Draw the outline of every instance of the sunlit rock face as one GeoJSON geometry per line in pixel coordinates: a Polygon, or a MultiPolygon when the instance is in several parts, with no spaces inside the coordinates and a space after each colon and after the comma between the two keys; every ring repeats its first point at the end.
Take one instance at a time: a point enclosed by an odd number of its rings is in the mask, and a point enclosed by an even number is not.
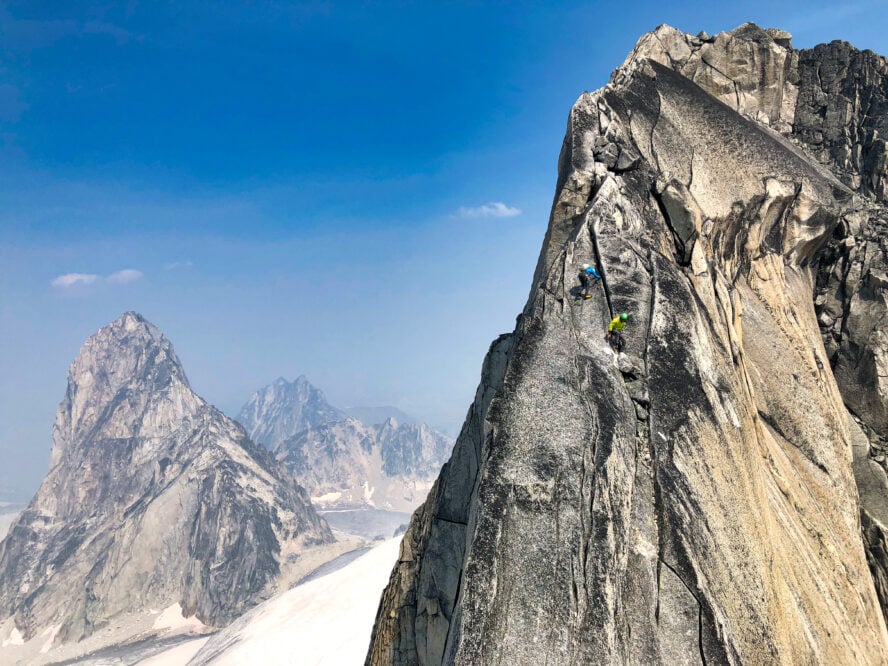
{"type": "Polygon", "coordinates": [[[79,640],[128,613],[180,604],[186,616],[194,615],[207,625],[222,626],[273,591],[284,560],[308,546],[333,541],[330,529],[312,508],[307,494],[265,449],[252,443],[240,426],[194,394],[170,342],[153,326],[136,313],[127,313],[88,339],[70,368],[66,396],[60,403],[54,427],[50,470],[39,491],[0,545],[0,619],[11,622],[23,641],[51,627],[57,642],[79,640]]]}
{"type": "Polygon", "coordinates": [[[411,524],[378,614],[367,664],[795,663],[878,664],[888,662],[888,635],[877,591],[885,593],[886,479],[872,441],[886,438],[883,360],[884,160],[878,130],[885,123],[885,59],[839,43],[796,52],[787,33],[748,24],[715,37],[686,35],[665,25],[644,36],[605,88],[581,96],[570,112],[551,217],[526,306],[513,333],[494,341],[482,370],[481,383],[452,457],[411,524]],[[608,321],[620,311],[629,313],[626,353],[616,356],[603,337],[608,321]],[[603,279],[592,300],[577,300],[577,274],[583,262],[597,265],[603,279]]]}

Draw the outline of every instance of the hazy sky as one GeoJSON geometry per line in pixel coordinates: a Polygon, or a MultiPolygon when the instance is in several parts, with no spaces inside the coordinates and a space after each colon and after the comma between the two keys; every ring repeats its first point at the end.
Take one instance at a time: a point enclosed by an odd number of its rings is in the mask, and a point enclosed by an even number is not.
{"type": "Polygon", "coordinates": [[[526,298],[553,194],[557,161],[568,110],[581,91],[600,87],[642,34],[665,22],[692,33],[731,29],[748,20],[789,30],[798,48],[838,38],[888,54],[888,2],[624,3],[375,3],[175,2],[0,2],[0,486],[30,497],[46,470],[54,412],[64,393],[67,368],[87,336],[128,309],[137,310],[162,329],[175,346],[196,392],[232,415],[255,389],[277,378],[306,374],[337,405],[393,404],[440,427],[456,430],[474,393],[484,352],[495,335],[510,330],[526,298]]]}

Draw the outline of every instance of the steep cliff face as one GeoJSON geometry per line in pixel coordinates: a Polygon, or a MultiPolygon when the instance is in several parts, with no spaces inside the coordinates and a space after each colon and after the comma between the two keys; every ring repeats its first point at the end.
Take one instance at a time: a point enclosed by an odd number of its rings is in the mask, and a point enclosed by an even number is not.
{"type": "Polygon", "coordinates": [[[180,604],[185,615],[195,615],[207,625],[223,625],[272,592],[283,561],[308,546],[333,541],[330,529],[312,508],[307,495],[267,451],[251,442],[241,427],[193,393],[171,344],[159,330],[135,313],[127,313],[89,338],[69,370],[67,394],[60,404],[54,427],[50,470],[39,491],[0,545],[0,614],[26,641],[45,629],[59,641],[80,640],[124,614],[180,604]]]}
{"type": "Polygon", "coordinates": [[[393,408],[358,408],[354,410],[341,410],[329,404],[321,391],[301,377],[289,384],[283,378],[256,392],[240,412],[239,421],[283,462],[309,492],[315,504],[323,508],[376,508],[410,512],[424,500],[443,463],[453,448],[452,439],[409,417],[397,419],[387,413],[403,414],[393,408]],[[384,416],[379,423],[364,421],[346,415],[352,411],[365,417],[384,416]]]}
{"type": "Polygon", "coordinates": [[[888,200],[888,152],[885,147],[888,136],[888,60],[870,51],[860,51],[847,43],[837,41],[799,52],[798,75],[799,94],[793,121],[792,135],[822,163],[832,165],[840,179],[848,186],[881,202],[888,200]]]}
{"type": "Polygon", "coordinates": [[[846,405],[854,418],[853,430],[860,426],[867,435],[854,438],[854,472],[861,495],[861,514],[869,558],[884,613],[888,616],[888,582],[888,560],[888,480],[885,476],[888,433],[888,340],[883,332],[888,318],[885,295],[888,266],[888,212],[885,207],[888,166],[885,137],[888,133],[888,60],[870,51],[859,51],[846,42],[837,41],[801,51],[792,50],[788,33],[747,24],[728,34],[692,37],[665,25],[640,39],[628,62],[647,57],[677,70],[739,112],[776,129],[825,166],[848,187],[861,195],[836,227],[825,252],[819,257],[815,304],[827,356],[846,405]]]}
{"type": "MultiPolygon", "coordinates": [[[[888,658],[888,637],[875,588],[888,582],[877,559],[885,534],[864,519],[874,583],[861,535],[860,496],[885,505],[884,473],[870,455],[866,432],[848,413],[853,386],[876,387],[865,369],[840,372],[842,344],[855,359],[878,356],[884,292],[864,255],[848,253],[862,235],[882,251],[878,131],[842,135],[843,122],[818,105],[809,74],[826,51],[794,52],[788,34],[747,24],[729,34],[693,37],[664,26],[644,37],[605,89],[581,96],[570,113],[553,209],[529,298],[514,333],[495,342],[485,362],[481,385],[455,449],[424,506],[415,513],[379,611],[367,663],[555,663],[884,663],[888,658]],[[821,304],[868,313],[860,326],[846,313],[834,343],[825,347],[814,303],[816,286],[821,304]],[[626,353],[615,355],[603,338],[609,319],[620,311],[630,313],[626,353]],[[576,300],[576,275],[583,262],[596,264],[604,278],[592,301],[576,300]]],[[[830,44],[847,69],[822,81],[822,91],[852,90],[859,101],[884,98],[884,60],[830,44]]],[[[857,127],[877,128],[885,121],[860,108],[857,127]]],[[[876,421],[857,415],[871,433],[886,433],[876,421]]],[[[886,403],[867,395],[874,414],[886,403]]]]}

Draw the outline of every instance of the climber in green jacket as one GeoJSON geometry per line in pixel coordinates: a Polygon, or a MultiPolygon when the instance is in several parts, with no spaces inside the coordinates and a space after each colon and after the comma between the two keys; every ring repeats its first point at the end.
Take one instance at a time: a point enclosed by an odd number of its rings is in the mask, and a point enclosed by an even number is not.
{"type": "Polygon", "coordinates": [[[622,313],[611,321],[608,327],[608,332],[607,339],[618,351],[622,351],[625,341],[622,334],[628,319],[628,313],[622,313]]]}

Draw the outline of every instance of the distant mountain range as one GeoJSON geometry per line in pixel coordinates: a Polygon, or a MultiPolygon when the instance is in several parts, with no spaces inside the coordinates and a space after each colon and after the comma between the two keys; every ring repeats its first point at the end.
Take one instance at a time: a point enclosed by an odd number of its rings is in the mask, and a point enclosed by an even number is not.
{"type": "Polygon", "coordinates": [[[340,544],[315,508],[376,508],[410,512],[422,502],[452,446],[452,440],[392,407],[338,409],[303,376],[290,383],[281,378],[252,395],[235,422],[193,392],[172,345],[159,330],[136,312],[127,312],[88,339],[69,369],[67,389],[53,425],[50,470],[37,493],[26,507],[5,503],[0,546],[0,645],[10,663],[41,663],[141,637],[158,636],[158,623],[188,621],[202,631],[224,626],[262,600],[287,587],[291,580],[349,547],[348,538],[340,544]]]}
{"type": "Polygon", "coordinates": [[[330,405],[322,392],[301,376],[292,382],[280,379],[254,393],[236,418],[254,439],[268,447],[291,471],[312,496],[312,501],[320,508],[359,508],[370,507],[411,512],[423,501],[441,467],[451,452],[454,440],[394,407],[354,407],[342,409],[330,405]]]}
{"type": "Polygon", "coordinates": [[[66,395],[59,406],[52,432],[51,468],[35,497],[10,527],[9,534],[0,544],[0,642],[23,647],[78,641],[130,614],[173,607],[209,626],[222,626],[276,591],[284,564],[313,546],[333,542],[332,530],[315,511],[307,494],[265,448],[252,443],[241,426],[193,393],[173,347],[160,331],[136,313],[128,312],[87,340],[69,370],[66,395]]]}

